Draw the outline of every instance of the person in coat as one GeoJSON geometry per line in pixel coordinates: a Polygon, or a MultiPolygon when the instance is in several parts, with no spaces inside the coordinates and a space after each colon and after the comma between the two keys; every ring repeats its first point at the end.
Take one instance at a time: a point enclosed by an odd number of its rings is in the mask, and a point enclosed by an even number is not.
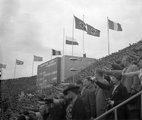
{"type": "MultiPolygon", "coordinates": [[[[109,89],[108,88],[110,84],[109,83],[105,78],[104,80],[104,73],[99,69],[96,70],[96,75],[94,81],[95,79],[95,82],[98,86],[96,94],[96,112],[97,116],[99,116],[105,112],[106,110],[106,104],[107,104],[106,100],[109,96],[109,89]]],[[[106,118],[102,118],[103,120],[106,118]]]]}
{"type": "Polygon", "coordinates": [[[85,108],[82,100],[78,95],[79,86],[73,85],[69,85],[63,92],[66,98],[66,99],[70,99],[70,103],[68,105],[66,109],[66,120],[87,120],[87,117],[85,108]]]}
{"type": "MultiPolygon", "coordinates": [[[[110,109],[117,105],[121,103],[128,98],[128,93],[126,87],[123,86],[121,82],[122,75],[117,73],[115,75],[114,73],[111,77],[111,81],[113,86],[109,88],[111,89],[111,95],[107,102],[108,102],[108,106],[109,106],[108,108],[110,109]]],[[[118,120],[123,120],[127,119],[126,105],[122,105],[124,106],[119,107],[117,111],[117,114],[118,120]]],[[[108,115],[107,119],[109,120],[114,119],[114,114],[112,113],[108,115]]]]}
{"type": "Polygon", "coordinates": [[[92,81],[91,77],[87,77],[87,78],[83,80],[83,87],[81,93],[81,98],[85,106],[86,111],[87,113],[87,117],[88,119],[93,118],[97,117],[96,116],[96,87],[92,82],[92,81]]]}

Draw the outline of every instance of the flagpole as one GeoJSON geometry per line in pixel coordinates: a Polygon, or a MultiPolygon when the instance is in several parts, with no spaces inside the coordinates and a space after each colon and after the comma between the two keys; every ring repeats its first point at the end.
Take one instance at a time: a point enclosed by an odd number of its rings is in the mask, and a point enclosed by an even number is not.
{"type": "Polygon", "coordinates": [[[64,51],[65,47],[64,49],[65,43],[65,28],[63,28],[63,51],[62,64],[62,70],[63,68],[62,73],[62,79],[61,79],[64,83],[64,70],[65,66],[64,59],[65,55],[64,57],[64,51]]]}
{"type": "Polygon", "coordinates": [[[15,80],[16,70],[16,60],[15,62],[14,73],[14,78],[15,80]]]}
{"type": "Polygon", "coordinates": [[[108,56],[110,53],[110,47],[109,34],[109,27],[108,16],[107,19],[107,29],[108,41],[108,56]]]}
{"type": "MultiPolygon", "coordinates": [[[[83,31],[83,56],[84,54],[84,29],[83,31]]],[[[83,16],[83,23],[84,21],[84,14],[83,16]]]]}
{"type": "Polygon", "coordinates": [[[32,68],[32,76],[33,76],[34,64],[34,57],[33,55],[33,59],[32,68]]]}
{"type": "Polygon", "coordinates": [[[65,28],[63,28],[63,57],[64,55],[64,48],[65,36],[65,28]]]}
{"type": "Polygon", "coordinates": [[[73,46],[74,34],[74,18],[73,16],[73,20],[72,33],[72,57],[73,55],[73,46]]]}
{"type": "Polygon", "coordinates": [[[51,51],[51,59],[52,61],[52,56],[53,52],[52,54],[52,48],[51,51]]]}

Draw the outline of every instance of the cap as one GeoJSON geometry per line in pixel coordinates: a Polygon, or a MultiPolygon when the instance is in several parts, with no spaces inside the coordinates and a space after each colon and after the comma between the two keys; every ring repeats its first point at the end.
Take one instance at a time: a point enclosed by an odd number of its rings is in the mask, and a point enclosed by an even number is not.
{"type": "Polygon", "coordinates": [[[73,91],[71,92],[77,93],[80,87],[76,85],[69,85],[63,92],[64,96],[65,94],[66,96],[68,91],[73,91]]]}

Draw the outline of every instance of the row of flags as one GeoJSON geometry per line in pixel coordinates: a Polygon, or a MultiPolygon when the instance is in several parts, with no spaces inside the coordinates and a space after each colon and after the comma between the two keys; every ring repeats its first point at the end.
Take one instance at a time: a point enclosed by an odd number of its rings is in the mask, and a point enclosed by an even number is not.
{"type": "MultiPolygon", "coordinates": [[[[87,34],[98,37],[100,37],[100,30],[99,30],[88,24],[83,21],[75,16],[74,15],[75,23],[75,28],[78,29],[82,30],[87,32],[87,34]]],[[[108,28],[114,30],[118,31],[122,31],[122,28],[120,24],[118,23],[116,23],[108,19],[108,28]]]]}
{"type": "MultiPolygon", "coordinates": [[[[39,62],[43,61],[43,57],[38,56],[34,55],[33,58],[34,63],[35,62],[39,62]]],[[[53,49],[52,50],[52,54],[53,56],[57,55],[61,55],[61,51],[60,51],[53,49]]],[[[16,60],[16,65],[23,65],[24,63],[24,61],[17,59],[16,60]]],[[[0,69],[6,69],[7,65],[5,64],[0,63],[0,69]]]]}

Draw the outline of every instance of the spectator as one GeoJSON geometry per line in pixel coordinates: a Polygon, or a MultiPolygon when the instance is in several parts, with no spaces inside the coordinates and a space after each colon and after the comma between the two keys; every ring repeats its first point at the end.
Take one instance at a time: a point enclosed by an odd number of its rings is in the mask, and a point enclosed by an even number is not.
{"type": "MultiPolygon", "coordinates": [[[[126,77],[124,76],[122,80],[122,83],[126,88],[129,95],[130,96],[134,95],[136,93],[141,90],[140,79],[139,80],[138,76],[126,77]]],[[[139,103],[139,99],[138,97],[128,103],[128,115],[129,119],[139,119],[139,115],[140,117],[139,112],[140,108],[139,105],[140,107],[139,103]]],[[[133,64],[131,64],[131,61],[129,57],[128,56],[124,56],[122,60],[122,62],[125,67],[123,70],[124,75],[126,73],[134,72],[139,70],[138,66],[137,66],[133,64]]]]}
{"type": "MultiPolygon", "coordinates": [[[[140,87],[140,81],[137,76],[132,76],[134,77],[123,77],[122,82],[122,84],[126,87],[129,94],[130,95],[134,94],[135,93],[140,90],[139,87],[140,89],[139,85],[140,87]]],[[[123,73],[128,73],[138,71],[139,69],[136,65],[132,64],[131,65],[131,61],[129,57],[128,56],[124,56],[122,60],[122,62],[125,67],[123,70],[123,73]]]]}
{"type": "Polygon", "coordinates": [[[122,75],[128,77],[132,77],[136,75],[138,76],[141,81],[141,87],[142,85],[142,57],[140,57],[138,63],[139,68],[140,70],[133,72],[126,73],[122,72],[122,75]]]}
{"type": "MultiPolygon", "coordinates": [[[[108,107],[109,109],[119,104],[125,100],[126,98],[127,100],[128,94],[127,90],[121,83],[121,78],[122,78],[121,74],[116,73],[115,75],[114,73],[112,77],[111,75],[111,79],[113,86],[114,87],[110,87],[111,89],[111,95],[109,100],[108,98],[108,107]]],[[[124,105],[119,108],[118,109],[117,115],[118,119],[119,120],[125,120],[127,118],[126,109],[126,105],[124,105]]],[[[114,119],[114,117],[113,113],[112,113],[108,115],[107,118],[109,120],[114,119]]]]}
{"type": "MultiPolygon", "coordinates": [[[[98,84],[98,89],[96,95],[96,110],[97,116],[99,116],[104,113],[106,109],[105,108],[105,107],[107,103],[106,104],[106,99],[107,99],[109,95],[109,91],[107,91],[107,89],[109,86],[110,85],[108,81],[104,79],[104,75],[102,71],[98,69],[96,71],[96,79],[95,77],[96,81],[97,86],[98,84]],[[102,84],[104,85],[107,87],[102,86],[101,87],[102,84]],[[103,83],[100,85],[99,83],[103,83]]],[[[101,118],[104,119],[106,118],[101,118]]]]}
{"type": "Polygon", "coordinates": [[[83,80],[83,88],[81,92],[81,99],[82,99],[85,106],[85,107],[87,114],[87,118],[90,119],[91,117],[95,118],[96,116],[96,97],[95,92],[96,94],[96,89],[94,85],[93,83],[92,85],[92,81],[91,77],[87,77],[87,78],[83,80]]]}
{"type": "Polygon", "coordinates": [[[74,85],[70,85],[69,87],[68,85],[68,89],[67,87],[63,92],[66,97],[66,98],[71,100],[68,106],[67,105],[66,114],[66,120],[87,120],[86,111],[82,100],[80,100],[82,99],[78,97],[78,93],[79,87],[74,85]]]}

